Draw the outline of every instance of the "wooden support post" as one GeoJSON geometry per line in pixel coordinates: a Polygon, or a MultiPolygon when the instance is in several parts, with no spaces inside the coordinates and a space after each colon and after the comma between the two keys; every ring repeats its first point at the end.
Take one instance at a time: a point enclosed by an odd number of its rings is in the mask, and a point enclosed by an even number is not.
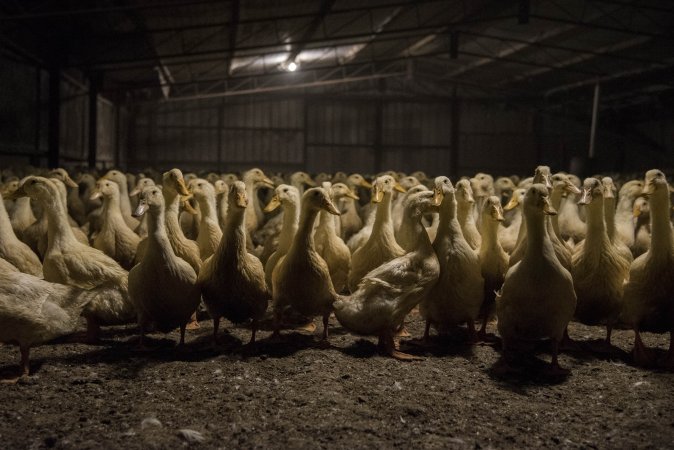
{"type": "Polygon", "coordinates": [[[378,84],[378,91],[379,96],[376,102],[375,109],[375,130],[373,148],[374,146],[374,168],[376,174],[382,171],[383,161],[383,112],[384,102],[383,98],[386,88],[385,83],[385,79],[380,78],[378,84]]]}
{"type": "Polygon", "coordinates": [[[460,113],[461,107],[456,85],[452,89],[451,109],[450,114],[451,125],[450,123],[450,173],[453,177],[457,177],[459,174],[459,163],[460,165],[459,156],[460,134],[460,113]]]}
{"type": "Polygon", "coordinates": [[[56,63],[49,68],[49,88],[48,111],[48,167],[55,168],[59,166],[60,160],[60,93],[61,71],[60,67],[56,63]]]}
{"type": "Polygon", "coordinates": [[[93,72],[89,77],[88,108],[89,106],[88,137],[88,166],[91,170],[96,167],[97,157],[97,141],[98,119],[98,95],[101,85],[101,74],[93,72]]]}

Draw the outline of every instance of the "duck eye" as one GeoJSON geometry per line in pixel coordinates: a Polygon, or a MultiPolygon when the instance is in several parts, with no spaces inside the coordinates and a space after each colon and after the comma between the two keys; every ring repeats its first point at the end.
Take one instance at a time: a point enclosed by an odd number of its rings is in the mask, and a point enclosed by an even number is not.
{"type": "Polygon", "coordinates": [[[284,189],[283,192],[286,193],[288,192],[288,189],[284,189]]]}

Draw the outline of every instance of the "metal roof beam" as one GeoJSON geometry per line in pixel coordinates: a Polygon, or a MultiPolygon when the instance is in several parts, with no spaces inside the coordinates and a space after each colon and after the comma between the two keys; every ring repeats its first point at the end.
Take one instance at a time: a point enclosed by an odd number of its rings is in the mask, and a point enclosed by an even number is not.
{"type": "Polygon", "coordinates": [[[546,21],[570,25],[592,29],[608,31],[652,38],[670,41],[674,41],[674,33],[656,33],[644,30],[637,30],[629,28],[624,28],[588,22],[581,20],[578,21],[570,19],[533,14],[532,13],[531,18],[546,21]]]}
{"type": "Polygon", "coordinates": [[[294,62],[298,55],[304,48],[306,44],[314,35],[316,31],[323,22],[326,16],[330,11],[336,0],[321,0],[318,13],[312,20],[306,28],[298,42],[292,43],[292,48],[286,61],[287,63],[294,62]]]}
{"type": "Polygon", "coordinates": [[[240,17],[240,0],[233,0],[231,7],[231,18],[230,22],[228,42],[229,46],[229,56],[227,62],[226,74],[230,74],[231,72],[232,62],[235,56],[236,52],[237,35],[238,31],[238,26],[240,17]]]}

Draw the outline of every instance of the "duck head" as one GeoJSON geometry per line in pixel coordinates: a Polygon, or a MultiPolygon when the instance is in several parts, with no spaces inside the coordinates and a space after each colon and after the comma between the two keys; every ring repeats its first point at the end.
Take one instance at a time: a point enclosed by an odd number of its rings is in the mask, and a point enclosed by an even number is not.
{"type": "Polygon", "coordinates": [[[420,183],[425,184],[432,180],[428,177],[426,173],[422,171],[416,171],[409,175],[416,178],[420,183]]]}
{"type": "Polygon", "coordinates": [[[583,187],[581,196],[578,202],[579,205],[588,205],[598,198],[603,198],[604,194],[604,187],[602,183],[599,179],[592,177],[585,179],[583,183],[583,187]]]}
{"type": "Polygon", "coordinates": [[[434,183],[434,204],[438,206],[443,203],[445,197],[451,198],[451,200],[454,200],[455,190],[449,178],[445,176],[440,176],[435,178],[434,183]]]}
{"type": "Polygon", "coordinates": [[[191,180],[188,187],[190,191],[194,196],[197,200],[209,198],[215,198],[216,193],[215,188],[210,182],[205,179],[199,178],[191,180]]]}
{"type": "Polygon", "coordinates": [[[340,211],[336,207],[331,200],[328,192],[321,187],[316,187],[310,189],[305,192],[302,198],[302,205],[314,210],[324,210],[335,215],[340,215],[340,211]]]}
{"type": "Polygon", "coordinates": [[[477,173],[474,177],[470,179],[471,187],[475,196],[479,198],[486,197],[494,194],[494,181],[492,176],[488,174],[484,173],[477,173]]]}
{"type": "Polygon", "coordinates": [[[558,172],[551,176],[550,178],[552,185],[552,190],[559,192],[575,194],[577,195],[581,193],[581,191],[572,181],[568,174],[562,172],[558,172]]]}
{"type": "Polygon", "coordinates": [[[350,198],[356,200],[360,199],[346,184],[342,183],[335,183],[330,186],[328,192],[330,192],[331,199],[335,202],[343,198],[350,198]]]}
{"type": "Polygon", "coordinates": [[[229,186],[224,180],[220,179],[213,182],[214,186],[215,192],[217,196],[228,194],[229,190],[229,186]]]}
{"type": "Polygon", "coordinates": [[[549,195],[548,189],[543,183],[534,183],[527,191],[524,197],[523,204],[525,211],[550,215],[556,215],[557,211],[552,207],[549,195]]]}
{"type": "Polygon", "coordinates": [[[217,181],[220,180],[220,176],[216,173],[215,172],[212,172],[208,173],[205,179],[210,183],[213,184],[217,181]]]}
{"type": "Polygon", "coordinates": [[[456,194],[457,200],[466,203],[471,203],[469,204],[475,203],[475,200],[471,186],[470,180],[466,179],[462,179],[457,182],[456,187],[456,194]]]}
{"type": "Polygon", "coordinates": [[[43,177],[35,176],[28,176],[21,180],[16,190],[15,190],[7,195],[6,200],[15,200],[22,197],[28,197],[34,200],[43,201],[49,201],[56,198],[60,198],[60,194],[55,184],[52,180],[43,177]]]}
{"type": "Polygon", "coordinates": [[[139,202],[133,214],[134,217],[141,217],[148,209],[154,211],[158,210],[163,208],[165,200],[160,186],[152,185],[143,188],[139,195],[139,202]]]}
{"type": "Polygon", "coordinates": [[[290,183],[294,186],[299,186],[303,184],[314,187],[318,184],[312,179],[308,173],[301,171],[293,173],[290,177],[290,183]]]}
{"type": "Polygon", "coordinates": [[[120,192],[119,185],[115,182],[106,178],[102,178],[97,181],[96,185],[90,196],[90,200],[95,200],[102,197],[109,198],[118,197],[120,192]]]}
{"type": "Polygon", "coordinates": [[[261,169],[257,168],[253,168],[244,173],[242,178],[245,184],[252,185],[262,184],[272,188],[275,186],[271,179],[268,178],[261,169]]]}
{"type": "Polygon", "coordinates": [[[372,189],[372,203],[380,203],[383,199],[386,194],[391,194],[394,189],[399,192],[404,193],[405,189],[401,186],[397,182],[392,176],[388,175],[384,175],[377,178],[374,183],[372,189]]]}
{"type": "Polygon", "coordinates": [[[329,173],[321,172],[314,177],[315,182],[320,185],[320,184],[324,182],[329,181],[333,178],[332,177],[329,173]]]}
{"type": "Polygon", "coordinates": [[[483,217],[490,217],[493,221],[500,222],[504,222],[503,208],[500,201],[499,197],[495,196],[489,196],[486,200],[483,206],[482,211],[483,217]]]}
{"type": "Polygon", "coordinates": [[[294,204],[296,205],[300,203],[300,198],[299,191],[296,187],[286,184],[282,184],[276,187],[275,192],[272,198],[269,203],[265,206],[264,211],[266,212],[270,212],[276,209],[281,205],[294,204]]]}
{"type": "Polygon", "coordinates": [[[336,181],[333,179],[333,183],[343,182],[351,187],[352,189],[358,186],[368,189],[372,188],[372,184],[367,181],[361,174],[355,173],[349,176],[342,181],[336,181]]]}
{"type": "Polygon", "coordinates": [[[537,183],[543,184],[547,189],[552,189],[551,172],[549,166],[540,165],[536,167],[534,175],[532,182],[537,183]]]}
{"type": "Polygon", "coordinates": [[[663,172],[657,169],[653,169],[646,172],[642,194],[649,196],[656,195],[664,197],[669,197],[669,186],[666,178],[663,172]]]}
{"type": "Polygon", "coordinates": [[[405,176],[401,178],[399,178],[399,183],[405,190],[406,191],[413,187],[421,184],[421,183],[416,177],[412,176],[405,176]]]}
{"type": "Polygon", "coordinates": [[[175,168],[165,172],[162,176],[162,184],[164,189],[170,190],[182,196],[189,196],[190,194],[185,180],[182,173],[179,169],[175,168]]]}
{"type": "Polygon", "coordinates": [[[62,182],[68,187],[72,188],[76,188],[79,186],[71,178],[66,170],[62,168],[57,168],[49,171],[49,177],[58,179],[62,182]]]}
{"type": "Polygon", "coordinates": [[[155,181],[150,178],[145,178],[147,177],[143,178],[140,178],[137,182],[135,187],[129,194],[129,196],[133,197],[139,195],[146,187],[155,186],[155,181]]]}
{"type": "Polygon", "coordinates": [[[20,180],[16,179],[12,179],[12,180],[5,182],[0,190],[0,194],[4,197],[6,198],[9,196],[19,188],[20,180]]]}
{"type": "Polygon", "coordinates": [[[348,176],[345,172],[339,171],[335,173],[330,181],[333,183],[343,182],[347,182],[348,176]]]}
{"type": "Polygon", "coordinates": [[[248,207],[249,200],[246,191],[246,186],[244,182],[240,181],[236,181],[230,186],[230,190],[228,196],[228,205],[229,211],[243,210],[248,207]]]}
{"type": "Polygon", "coordinates": [[[102,178],[110,180],[118,184],[121,188],[122,186],[126,187],[128,184],[128,182],[126,174],[118,170],[113,169],[107,172],[102,178]]]}
{"type": "Polygon", "coordinates": [[[644,189],[644,182],[641,180],[630,180],[622,185],[619,191],[619,198],[623,199],[625,198],[629,198],[633,199],[641,195],[644,189]]]}
{"type": "Polygon", "coordinates": [[[88,173],[81,173],[77,178],[76,182],[83,185],[88,186],[94,186],[96,182],[96,179],[92,174],[88,173]]]}
{"type": "Polygon", "coordinates": [[[512,179],[508,177],[500,177],[495,180],[494,184],[495,192],[503,197],[511,198],[512,194],[512,191],[516,189],[516,186],[512,179]]]}
{"type": "Polygon", "coordinates": [[[231,173],[223,173],[225,174],[221,174],[221,178],[226,184],[230,185],[234,183],[234,182],[238,180],[238,178],[235,174],[231,173]]]}
{"type": "Polygon", "coordinates": [[[411,217],[417,218],[431,210],[437,210],[436,197],[435,193],[427,189],[423,189],[406,196],[404,200],[404,208],[405,214],[411,217]]]}
{"type": "Polygon", "coordinates": [[[607,176],[602,178],[601,181],[604,188],[603,194],[605,199],[614,199],[616,196],[617,190],[612,178],[607,176]]]}

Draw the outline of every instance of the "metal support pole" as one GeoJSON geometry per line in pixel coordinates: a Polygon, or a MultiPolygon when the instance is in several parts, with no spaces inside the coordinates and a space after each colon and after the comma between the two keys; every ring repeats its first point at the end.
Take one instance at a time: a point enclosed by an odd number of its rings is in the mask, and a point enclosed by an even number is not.
{"type": "Polygon", "coordinates": [[[596,133],[598,110],[599,101],[600,93],[600,84],[596,82],[594,90],[594,96],[593,100],[592,117],[590,135],[590,139],[588,156],[591,160],[595,155],[595,147],[596,133]]]}
{"type": "Polygon", "coordinates": [[[458,97],[457,86],[455,85],[452,90],[451,108],[450,115],[451,113],[450,121],[451,119],[450,130],[451,133],[450,138],[450,173],[456,178],[459,174],[459,156],[460,134],[460,101],[458,97]]]}
{"type": "Polygon", "coordinates": [[[385,91],[385,79],[379,79],[378,90],[379,97],[375,106],[375,131],[373,147],[374,147],[374,165],[375,173],[378,173],[382,171],[383,161],[383,103],[384,102],[383,98],[385,91]]]}
{"type": "Polygon", "coordinates": [[[60,158],[60,93],[61,71],[59,65],[53,64],[49,70],[49,88],[48,111],[48,167],[55,168],[59,166],[60,158]]]}
{"type": "MultiPolygon", "coordinates": [[[[34,124],[35,128],[34,133],[35,156],[41,153],[40,149],[41,143],[41,127],[42,101],[41,94],[42,96],[41,88],[42,84],[41,79],[41,75],[42,69],[36,66],[35,71],[35,100],[34,104],[35,112],[34,118],[35,122],[34,124]]],[[[33,161],[32,157],[30,163],[33,165],[38,166],[40,162],[33,161]]]]}
{"type": "Polygon", "coordinates": [[[97,157],[97,141],[98,119],[98,94],[100,87],[100,74],[94,73],[89,76],[89,88],[88,97],[89,101],[88,142],[88,166],[91,170],[96,167],[97,157]]]}
{"type": "Polygon", "coordinates": [[[217,111],[217,134],[217,162],[218,172],[222,173],[223,169],[222,164],[223,143],[224,123],[224,99],[222,99],[217,111]]]}

